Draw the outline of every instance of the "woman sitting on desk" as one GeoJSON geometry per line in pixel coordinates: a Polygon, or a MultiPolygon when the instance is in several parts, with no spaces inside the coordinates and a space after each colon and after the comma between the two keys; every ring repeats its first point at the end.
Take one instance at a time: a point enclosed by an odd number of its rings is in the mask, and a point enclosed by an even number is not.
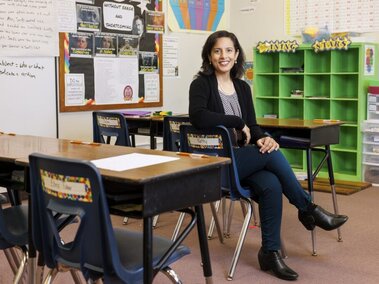
{"type": "Polygon", "coordinates": [[[279,150],[279,145],[274,139],[264,134],[257,124],[253,104],[251,91],[249,85],[239,78],[242,76],[245,56],[236,36],[232,33],[225,31],[217,31],[208,37],[202,51],[202,66],[190,87],[189,108],[190,121],[197,128],[210,128],[220,125],[226,126],[234,137],[234,153],[237,170],[241,181],[249,185],[254,194],[258,196],[262,238],[262,246],[258,254],[258,258],[261,269],[265,271],[271,270],[277,277],[287,280],[295,280],[299,275],[285,264],[279,252],[281,245],[280,236],[282,212],[282,193],[299,210],[298,217],[307,230],[311,230],[316,226],[326,230],[332,230],[339,227],[347,221],[348,216],[332,214],[315,204],[311,202],[311,196],[304,191],[295,176],[288,162],[279,150]],[[267,180],[271,181],[272,187],[262,189],[253,174],[263,170],[267,172],[267,180]],[[244,136],[242,143],[238,136],[244,136]]]}

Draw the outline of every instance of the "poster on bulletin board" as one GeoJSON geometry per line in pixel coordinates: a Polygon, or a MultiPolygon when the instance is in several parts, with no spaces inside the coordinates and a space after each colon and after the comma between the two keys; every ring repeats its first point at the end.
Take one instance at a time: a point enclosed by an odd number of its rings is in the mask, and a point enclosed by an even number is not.
{"type": "Polygon", "coordinates": [[[60,85],[59,92],[60,112],[88,111],[104,109],[118,109],[162,106],[162,34],[164,30],[164,15],[162,11],[161,0],[76,0],[77,31],[72,33],[60,33],[60,56],[59,75],[60,85]]]}

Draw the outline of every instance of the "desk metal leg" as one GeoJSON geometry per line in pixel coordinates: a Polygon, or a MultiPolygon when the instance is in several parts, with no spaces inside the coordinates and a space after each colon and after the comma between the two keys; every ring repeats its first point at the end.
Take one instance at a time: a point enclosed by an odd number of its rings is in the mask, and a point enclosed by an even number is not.
{"type": "Polygon", "coordinates": [[[131,143],[132,147],[136,147],[135,135],[133,134],[130,135],[131,143]]]}
{"type": "Polygon", "coordinates": [[[36,282],[36,274],[37,262],[36,251],[33,240],[32,235],[32,227],[33,229],[32,222],[32,204],[30,190],[30,182],[29,171],[28,169],[24,169],[24,183],[25,189],[28,193],[29,191],[28,200],[28,264],[27,262],[28,268],[28,283],[31,284],[35,284],[36,282]]]}
{"type": "Polygon", "coordinates": [[[203,274],[205,278],[207,284],[209,284],[213,283],[212,276],[212,271],[207,240],[207,236],[205,226],[204,216],[203,209],[202,205],[196,205],[195,208],[198,217],[197,219],[197,223],[198,235],[201,253],[202,262],[203,266],[203,274]]]}
{"type": "Polygon", "coordinates": [[[144,276],[144,284],[148,284],[152,283],[153,279],[153,274],[152,253],[152,233],[153,235],[152,228],[152,217],[147,217],[143,219],[143,254],[144,276]]]}
{"type": "MultiPolygon", "coordinates": [[[[335,214],[339,214],[339,210],[338,208],[336,192],[335,187],[334,173],[333,170],[331,154],[330,149],[330,145],[326,145],[325,150],[326,148],[326,154],[328,155],[327,162],[328,167],[329,181],[331,188],[332,196],[334,211],[335,214]]],[[[336,239],[340,242],[342,242],[342,239],[341,230],[339,227],[337,230],[338,238],[336,239]]]]}
{"type": "Polygon", "coordinates": [[[157,145],[156,147],[156,142],[155,133],[157,133],[157,126],[158,128],[157,124],[152,121],[150,123],[150,149],[156,149],[157,145]]]}
{"type": "Polygon", "coordinates": [[[28,279],[28,283],[31,284],[35,284],[36,282],[35,275],[36,277],[37,264],[36,251],[33,242],[29,240],[28,255],[29,253],[28,262],[28,275],[29,275],[28,279]]]}
{"type": "MultiPolygon", "coordinates": [[[[312,151],[311,147],[306,149],[307,167],[308,189],[309,193],[311,196],[312,201],[314,201],[313,181],[312,161],[312,151]]],[[[312,254],[313,256],[317,256],[316,245],[316,239],[315,230],[314,228],[311,232],[312,246],[312,254]]]]}

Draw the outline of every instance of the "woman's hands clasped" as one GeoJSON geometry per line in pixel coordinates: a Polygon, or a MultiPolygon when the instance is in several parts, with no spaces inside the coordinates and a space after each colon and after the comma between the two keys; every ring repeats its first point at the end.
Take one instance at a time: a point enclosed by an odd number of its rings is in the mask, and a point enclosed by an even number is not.
{"type": "Polygon", "coordinates": [[[279,149],[279,145],[273,138],[269,137],[264,137],[256,141],[257,146],[261,149],[259,151],[262,153],[267,153],[265,152],[271,153],[272,151],[276,151],[279,149]]]}

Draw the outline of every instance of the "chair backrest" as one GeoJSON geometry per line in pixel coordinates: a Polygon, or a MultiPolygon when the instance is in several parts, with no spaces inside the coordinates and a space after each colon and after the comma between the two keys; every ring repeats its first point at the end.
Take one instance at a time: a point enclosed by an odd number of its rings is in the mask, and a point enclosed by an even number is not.
{"type": "Polygon", "coordinates": [[[131,146],[131,143],[128,130],[127,123],[124,117],[121,113],[113,112],[93,112],[93,142],[110,144],[113,137],[115,140],[114,145],[127,146],[131,146]]]}
{"type": "Polygon", "coordinates": [[[229,157],[233,163],[225,166],[222,170],[222,190],[229,190],[232,198],[237,199],[241,197],[249,198],[251,194],[249,190],[242,187],[240,183],[235,164],[235,160],[231,141],[228,130],[223,126],[219,126],[209,129],[198,129],[193,126],[183,125],[180,128],[180,143],[182,152],[197,153],[212,155],[223,157],[229,157]]]}
{"type": "Polygon", "coordinates": [[[180,126],[183,124],[190,125],[189,117],[187,116],[166,116],[165,118],[164,116],[163,127],[163,150],[170,151],[179,151],[180,149],[180,126]]]}
{"type": "Polygon", "coordinates": [[[33,238],[36,248],[43,256],[46,265],[51,268],[56,267],[57,263],[62,263],[69,266],[81,269],[85,277],[95,279],[102,275],[111,275],[113,271],[121,271],[120,261],[109,212],[101,177],[96,167],[90,162],[52,157],[40,154],[33,154],[29,156],[31,184],[33,238]],[[78,229],[68,242],[60,234],[55,215],[56,213],[75,217],[79,219],[78,229]]]}

